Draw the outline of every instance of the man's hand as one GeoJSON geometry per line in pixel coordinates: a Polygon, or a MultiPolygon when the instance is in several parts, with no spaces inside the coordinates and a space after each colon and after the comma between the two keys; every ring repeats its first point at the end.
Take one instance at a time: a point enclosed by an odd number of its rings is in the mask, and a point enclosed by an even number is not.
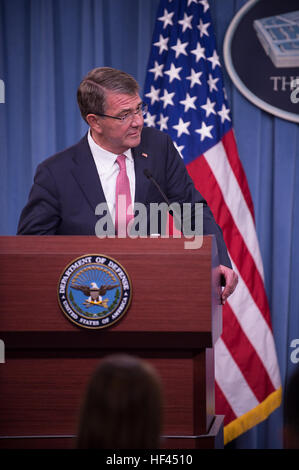
{"type": "Polygon", "coordinates": [[[222,292],[221,298],[221,302],[223,306],[224,304],[227,299],[234,291],[237,285],[238,281],[238,277],[236,273],[230,268],[226,266],[222,265],[220,265],[220,272],[221,274],[224,278],[225,282],[225,286],[222,292]]]}

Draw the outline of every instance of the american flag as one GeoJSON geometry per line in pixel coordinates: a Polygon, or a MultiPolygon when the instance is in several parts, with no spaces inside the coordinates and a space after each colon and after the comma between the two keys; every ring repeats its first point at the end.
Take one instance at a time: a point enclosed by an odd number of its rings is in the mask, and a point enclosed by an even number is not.
{"type": "Polygon", "coordinates": [[[223,332],[215,347],[215,397],[217,414],[225,415],[224,428],[224,440],[225,444],[265,419],[281,402],[281,382],[272,330],[270,313],[264,285],[263,267],[255,228],[254,209],[246,177],[238,153],[232,126],[232,119],[224,88],[220,60],[217,53],[208,0],[161,0],[158,10],[144,91],[144,99],[150,107],[145,120],[146,125],[156,127],[170,135],[186,165],[187,169],[197,188],[207,201],[217,222],[221,226],[233,267],[239,278],[237,289],[223,307],[223,332]]]}

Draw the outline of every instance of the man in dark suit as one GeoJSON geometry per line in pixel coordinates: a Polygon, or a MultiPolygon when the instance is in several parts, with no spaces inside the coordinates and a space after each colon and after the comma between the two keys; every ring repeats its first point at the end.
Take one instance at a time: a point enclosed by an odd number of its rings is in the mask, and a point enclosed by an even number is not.
{"type": "MultiPolygon", "coordinates": [[[[237,277],[232,269],[220,228],[216,223],[206,202],[195,188],[182,160],[168,135],[152,128],[143,128],[143,117],[146,112],[146,106],[142,103],[137,82],[129,74],[110,68],[104,67],[92,70],[82,81],[79,87],[77,97],[82,117],[90,127],[88,134],[77,144],[49,158],[38,166],[27,204],[21,214],[18,230],[18,235],[95,235],[96,227],[99,221],[97,208],[100,203],[106,203],[108,213],[113,225],[117,225],[120,212],[116,206],[117,202],[116,193],[125,183],[129,200],[141,203],[149,210],[151,203],[163,203],[163,197],[155,184],[149,180],[143,170],[149,172],[165,194],[170,204],[177,203],[181,206],[185,203],[191,204],[193,220],[195,217],[196,203],[203,203],[203,234],[215,234],[217,243],[221,272],[225,279],[226,285],[222,295],[222,302],[236,289],[237,277]],[[121,166],[119,155],[125,163],[121,166]]],[[[146,232],[150,233],[150,224],[146,232]]]]}

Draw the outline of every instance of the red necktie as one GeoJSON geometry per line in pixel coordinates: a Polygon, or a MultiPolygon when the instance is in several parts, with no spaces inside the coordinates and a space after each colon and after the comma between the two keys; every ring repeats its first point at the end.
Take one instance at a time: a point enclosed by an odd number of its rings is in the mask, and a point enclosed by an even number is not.
{"type": "Polygon", "coordinates": [[[116,182],[116,191],[115,214],[115,226],[117,233],[118,237],[124,238],[127,234],[127,226],[129,222],[133,217],[133,212],[131,202],[130,184],[126,169],[126,155],[119,155],[116,160],[118,164],[120,169],[116,182]]]}

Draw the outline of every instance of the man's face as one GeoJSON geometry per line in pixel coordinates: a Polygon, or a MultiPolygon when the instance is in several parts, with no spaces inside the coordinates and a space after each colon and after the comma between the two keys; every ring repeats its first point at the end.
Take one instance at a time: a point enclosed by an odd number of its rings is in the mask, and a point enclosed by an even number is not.
{"type": "MultiPolygon", "coordinates": [[[[141,113],[133,115],[123,122],[119,120],[106,117],[98,117],[98,127],[95,134],[92,130],[92,134],[98,144],[103,148],[115,154],[121,154],[128,149],[139,145],[141,138],[141,129],[142,131],[144,121],[141,113]]],[[[121,117],[126,114],[136,112],[141,105],[142,101],[139,95],[130,95],[117,93],[107,92],[106,99],[106,105],[105,114],[110,116],[121,117]]]]}

